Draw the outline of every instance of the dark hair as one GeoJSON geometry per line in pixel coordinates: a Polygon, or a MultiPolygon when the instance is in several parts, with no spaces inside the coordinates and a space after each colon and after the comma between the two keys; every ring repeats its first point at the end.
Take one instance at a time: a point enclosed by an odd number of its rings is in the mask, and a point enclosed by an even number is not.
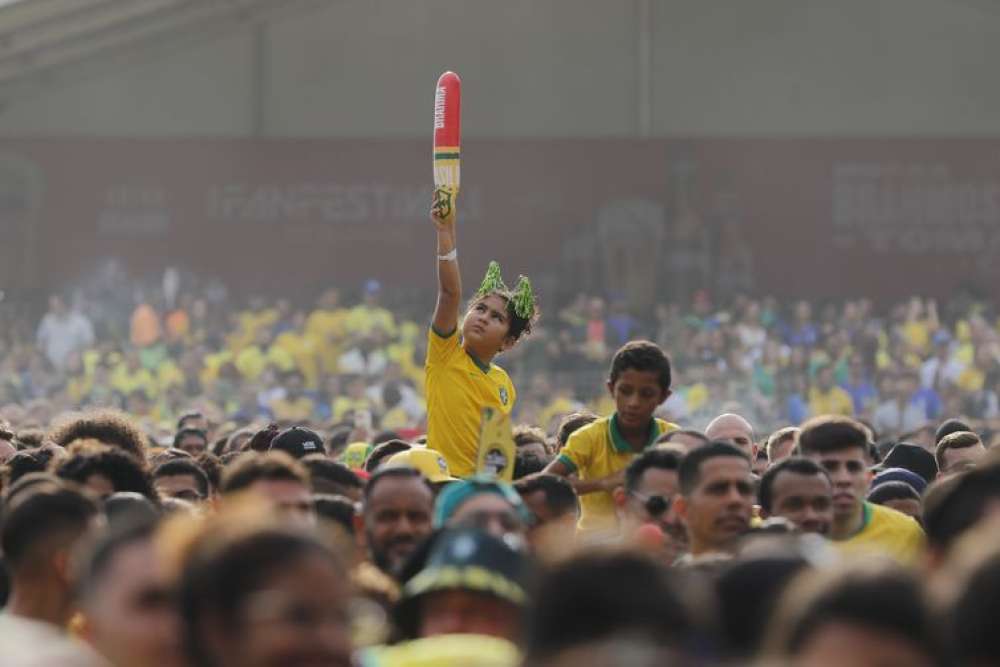
{"type": "Polygon", "coordinates": [[[958,431],[949,433],[937,441],[934,456],[939,471],[944,471],[945,467],[944,462],[946,451],[950,449],[962,449],[979,445],[983,445],[982,441],[978,435],[972,432],[964,431],[958,431]]]}
{"type": "Polygon", "coordinates": [[[540,428],[526,424],[519,424],[513,428],[512,434],[514,442],[517,447],[536,442],[541,444],[547,448],[546,436],[544,431],[540,428]]]}
{"type": "Polygon", "coordinates": [[[222,472],[224,468],[224,463],[220,457],[208,451],[203,451],[193,460],[200,465],[206,474],[211,492],[217,491],[220,485],[221,481],[222,472]]]}
{"type": "Polygon", "coordinates": [[[78,597],[85,599],[94,594],[101,594],[105,578],[113,560],[121,551],[133,545],[153,538],[157,525],[157,519],[148,517],[141,518],[137,517],[114,525],[102,534],[98,539],[91,543],[75,563],[76,592],[78,597]]]}
{"type": "Polygon", "coordinates": [[[929,545],[945,551],[965,532],[981,519],[990,501],[1000,499],[1000,463],[991,463],[986,465],[981,465],[960,475],[949,477],[932,484],[924,494],[923,505],[923,522],[929,545]]]}
{"type": "Polygon", "coordinates": [[[36,428],[26,429],[18,430],[12,442],[16,449],[21,450],[29,449],[42,446],[45,441],[45,434],[44,430],[36,428]]]}
{"type": "Polygon", "coordinates": [[[531,318],[522,318],[516,314],[513,300],[514,294],[510,289],[495,289],[485,294],[477,294],[469,302],[467,310],[471,310],[477,303],[490,296],[497,296],[504,300],[509,324],[507,336],[517,343],[523,337],[531,334],[532,329],[540,316],[540,311],[536,304],[531,318]]]}
{"type": "Polygon", "coordinates": [[[3,487],[7,489],[24,476],[31,473],[40,473],[46,470],[50,461],[58,450],[51,448],[38,448],[19,451],[4,464],[5,477],[3,487]]]}
{"type": "Polygon", "coordinates": [[[289,455],[280,451],[272,451],[265,453],[246,453],[237,458],[224,470],[220,488],[222,495],[244,490],[261,480],[274,481],[282,480],[299,482],[306,486],[310,484],[308,471],[289,455]]]}
{"type": "Polygon", "coordinates": [[[690,451],[682,458],[678,469],[680,490],[685,495],[690,495],[696,488],[700,480],[700,467],[707,460],[720,457],[736,457],[750,463],[749,457],[742,450],[727,442],[715,441],[690,451]]]}
{"type": "Polygon", "coordinates": [[[765,632],[766,626],[782,594],[792,579],[810,564],[804,556],[794,551],[786,553],[737,559],[728,564],[717,577],[715,586],[719,601],[719,621],[729,656],[735,659],[750,659],[756,652],[765,632]]]}
{"type": "Polygon", "coordinates": [[[798,427],[784,427],[772,433],[767,439],[764,449],[767,455],[769,461],[772,459],[772,451],[774,447],[788,440],[796,437],[800,431],[798,427]]]}
{"type": "Polygon", "coordinates": [[[312,496],[316,513],[319,517],[333,522],[341,527],[350,535],[354,535],[354,519],[356,512],[355,503],[342,495],[321,493],[312,496]]]}
{"type": "Polygon", "coordinates": [[[180,444],[185,437],[193,435],[201,438],[204,442],[207,450],[209,442],[207,434],[204,430],[196,428],[182,428],[175,433],[171,447],[180,449],[180,444]]]}
{"type": "Polygon", "coordinates": [[[373,473],[384,460],[398,453],[411,449],[412,445],[402,440],[390,440],[375,447],[370,453],[364,464],[365,472],[373,473]]]}
{"type": "Polygon", "coordinates": [[[944,421],[939,425],[935,432],[935,444],[940,443],[943,438],[951,433],[960,432],[969,432],[973,430],[968,424],[961,420],[952,418],[944,421]]]}
{"type": "Polygon", "coordinates": [[[209,498],[210,492],[210,484],[206,472],[198,463],[191,459],[179,458],[162,463],[154,468],[151,475],[154,481],[160,477],[186,475],[194,478],[199,491],[203,499],[209,498]]]}
{"type": "Polygon", "coordinates": [[[684,435],[694,438],[705,444],[710,442],[709,438],[702,432],[695,429],[674,429],[660,436],[657,440],[657,444],[663,444],[672,442],[675,436],[684,435]]]}
{"type": "Polygon", "coordinates": [[[770,466],[761,477],[758,489],[758,503],[763,510],[769,514],[772,510],[773,498],[773,487],[775,480],[780,473],[784,472],[806,476],[821,475],[829,480],[829,475],[824,468],[810,459],[802,457],[788,457],[770,466]]]}
{"type": "Polygon", "coordinates": [[[993,664],[1000,653],[1000,633],[996,633],[996,619],[1000,613],[1000,556],[995,549],[991,553],[987,552],[974,564],[962,589],[945,616],[950,630],[951,645],[955,652],[955,664],[974,665],[984,665],[993,664]]]}
{"type": "Polygon", "coordinates": [[[629,342],[619,348],[612,359],[609,380],[613,386],[625,370],[647,371],[656,373],[658,377],[658,383],[661,389],[665,391],[670,389],[672,377],[671,370],[671,364],[668,357],[658,345],[649,341],[640,340],[629,342]]]}
{"type": "Polygon", "coordinates": [[[332,460],[322,454],[312,454],[301,458],[300,462],[310,473],[311,486],[313,493],[334,494],[340,494],[343,489],[361,489],[364,485],[363,481],[349,468],[343,464],[332,460]]]}
{"type": "Polygon", "coordinates": [[[822,416],[808,420],[803,424],[799,437],[799,448],[802,454],[806,456],[840,451],[851,448],[858,448],[862,449],[866,457],[870,457],[867,436],[862,425],[850,418],[839,416],[822,416]]]}
{"type": "Polygon", "coordinates": [[[669,572],[641,554],[623,553],[590,553],[579,556],[558,565],[542,580],[529,613],[528,632],[526,644],[527,664],[540,664],[555,654],[573,647],[615,637],[628,637],[642,640],[658,646],[677,647],[692,641],[696,627],[691,614],[669,572]]]}
{"type": "Polygon", "coordinates": [[[538,457],[535,453],[522,450],[520,448],[516,450],[513,474],[513,479],[518,480],[528,476],[542,472],[548,464],[548,459],[544,460],[538,457]]]}
{"type": "Polygon", "coordinates": [[[579,510],[579,503],[577,495],[569,481],[561,476],[539,473],[515,481],[514,488],[522,497],[542,490],[545,502],[550,512],[555,516],[562,516],[570,513],[577,514],[579,510]]]}
{"type": "Polygon", "coordinates": [[[654,448],[645,451],[633,460],[628,466],[625,471],[624,485],[625,491],[630,493],[637,490],[646,471],[650,469],[656,469],[678,471],[683,455],[675,450],[654,448]]]}
{"type": "Polygon", "coordinates": [[[915,500],[920,501],[920,494],[909,484],[902,481],[891,481],[880,484],[869,492],[866,499],[873,504],[884,505],[887,501],[898,500],[915,500]]]}
{"type": "Polygon", "coordinates": [[[363,499],[366,504],[373,493],[376,486],[382,481],[386,479],[417,479],[434,495],[434,489],[430,482],[416,469],[406,466],[400,466],[380,469],[373,473],[364,489],[364,494],[363,499]]]}
{"type": "Polygon", "coordinates": [[[192,410],[184,413],[179,417],[176,426],[177,430],[183,430],[185,422],[192,419],[204,419],[205,415],[201,412],[196,410],[192,410]]]}
{"type": "Polygon", "coordinates": [[[208,539],[206,544],[196,545],[189,557],[179,583],[179,607],[185,648],[193,664],[199,667],[211,667],[217,663],[208,652],[204,626],[208,621],[232,632],[239,631],[240,619],[239,611],[248,597],[255,593],[275,574],[295,565],[296,560],[315,555],[322,557],[339,566],[339,562],[331,551],[318,541],[302,533],[275,527],[256,530],[248,534],[222,539],[220,544],[214,544],[215,540],[208,539]]]}
{"type": "Polygon", "coordinates": [[[598,419],[597,415],[588,411],[582,411],[569,414],[563,418],[558,427],[556,437],[556,444],[560,449],[567,444],[569,438],[574,432],[598,419]]]}
{"type": "Polygon", "coordinates": [[[95,439],[102,443],[120,448],[131,454],[139,461],[145,462],[147,438],[129,416],[122,412],[111,410],[97,410],[81,413],[72,413],[50,432],[48,439],[64,447],[79,439],[95,439]]]}
{"type": "Polygon", "coordinates": [[[81,491],[69,485],[47,481],[42,481],[19,493],[4,508],[2,526],[0,530],[0,546],[3,552],[5,562],[14,572],[39,560],[36,549],[42,547],[66,549],[85,533],[91,520],[99,512],[96,503],[81,491]]]}
{"type": "Polygon", "coordinates": [[[353,429],[352,426],[345,424],[338,424],[331,427],[329,435],[326,444],[326,449],[330,456],[334,456],[343,450],[349,444],[348,440],[353,429]]]}
{"type": "Polygon", "coordinates": [[[127,491],[141,494],[151,499],[155,499],[156,495],[146,471],[141,463],[124,450],[101,445],[83,447],[74,452],[67,458],[58,463],[53,471],[59,477],[84,485],[92,475],[101,475],[109,480],[115,492],[127,491]]]}
{"type": "Polygon", "coordinates": [[[936,640],[935,626],[917,578],[914,573],[883,563],[858,562],[852,565],[812,573],[793,582],[783,600],[783,607],[772,620],[772,627],[781,637],[775,647],[782,655],[795,656],[820,629],[831,623],[844,623],[860,626],[881,636],[893,636],[905,640],[936,660],[940,655],[940,646],[936,640]]]}

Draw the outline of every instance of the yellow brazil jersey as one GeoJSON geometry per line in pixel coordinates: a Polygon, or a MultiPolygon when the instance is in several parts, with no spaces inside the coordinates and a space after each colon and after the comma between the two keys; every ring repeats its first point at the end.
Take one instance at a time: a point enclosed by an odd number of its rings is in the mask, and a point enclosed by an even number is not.
{"type": "MultiPolygon", "coordinates": [[[[602,417],[574,432],[559,454],[558,459],[582,480],[595,480],[610,476],[626,468],[637,454],[619,431],[616,413],[608,417],[602,417]]],[[[613,533],[617,531],[617,518],[612,494],[604,490],[580,495],[581,513],[579,528],[582,532],[601,533],[613,533]]],[[[646,448],[652,446],[660,436],[678,428],[675,424],[659,419],[655,419],[646,448]]]]}
{"type": "Polygon", "coordinates": [[[925,546],[924,532],[914,519],[902,513],[887,507],[865,502],[863,508],[864,516],[861,530],[851,537],[835,543],[842,552],[857,553],[880,553],[890,557],[902,564],[912,566],[917,564],[925,546]]]}
{"type": "Polygon", "coordinates": [[[450,472],[457,477],[467,477],[475,473],[482,408],[490,406],[509,416],[516,399],[516,395],[512,382],[504,370],[493,364],[486,365],[474,358],[461,346],[457,329],[445,337],[432,330],[428,333],[429,339],[425,368],[428,423],[427,446],[440,452],[447,461],[450,472]]]}

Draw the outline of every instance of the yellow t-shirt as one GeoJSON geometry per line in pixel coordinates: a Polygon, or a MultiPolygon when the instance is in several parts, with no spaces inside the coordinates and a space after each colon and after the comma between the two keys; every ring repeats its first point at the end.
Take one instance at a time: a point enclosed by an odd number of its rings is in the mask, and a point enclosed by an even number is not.
{"type": "Polygon", "coordinates": [[[516,391],[507,373],[495,364],[485,365],[471,356],[460,344],[457,329],[445,337],[432,330],[428,334],[429,340],[425,368],[428,423],[427,446],[440,452],[447,461],[451,474],[457,477],[467,477],[475,473],[483,407],[492,407],[509,416],[516,399],[516,391]]]}
{"type": "Polygon", "coordinates": [[[852,397],[845,391],[838,387],[833,387],[827,392],[822,392],[817,386],[810,390],[809,403],[810,409],[813,415],[834,415],[853,416],[854,412],[852,397]]]}
{"type": "Polygon", "coordinates": [[[862,529],[852,537],[834,543],[844,552],[855,553],[880,553],[890,557],[902,564],[912,566],[917,564],[925,548],[925,535],[919,524],[912,518],[900,512],[881,505],[865,502],[863,510],[864,516],[862,529]]]}
{"type": "Polygon", "coordinates": [[[309,420],[312,418],[315,408],[314,402],[306,396],[301,396],[296,400],[286,399],[278,399],[271,402],[270,406],[274,419],[280,421],[290,421],[301,422],[309,420]]]}
{"type": "MultiPolygon", "coordinates": [[[[594,480],[610,476],[626,468],[637,455],[619,431],[616,413],[608,417],[602,417],[574,432],[558,455],[558,459],[582,480],[594,480]]],[[[611,492],[599,491],[580,495],[581,514],[579,529],[584,532],[614,533],[617,529],[617,517],[611,492]]],[[[655,419],[646,448],[651,447],[661,435],[680,428],[675,424],[659,419],[655,419]]]]}

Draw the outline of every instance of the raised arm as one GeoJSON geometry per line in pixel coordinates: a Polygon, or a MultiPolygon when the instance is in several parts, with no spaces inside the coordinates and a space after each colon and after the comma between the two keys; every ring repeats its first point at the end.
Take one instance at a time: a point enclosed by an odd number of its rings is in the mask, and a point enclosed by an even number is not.
{"type": "Polygon", "coordinates": [[[462,290],[456,244],[454,194],[445,188],[441,188],[435,192],[435,198],[431,211],[431,218],[437,230],[437,264],[438,286],[437,300],[432,322],[435,331],[443,335],[451,334],[457,327],[462,290]]]}

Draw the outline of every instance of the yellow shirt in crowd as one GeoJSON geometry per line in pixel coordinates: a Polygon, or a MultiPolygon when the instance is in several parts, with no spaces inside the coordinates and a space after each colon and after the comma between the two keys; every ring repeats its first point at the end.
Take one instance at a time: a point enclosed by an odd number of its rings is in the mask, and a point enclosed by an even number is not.
{"type": "MultiPolygon", "coordinates": [[[[610,476],[626,468],[636,455],[618,428],[616,413],[608,417],[602,417],[574,432],[559,454],[558,459],[582,480],[594,480],[610,476]]],[[[583,532],[612,534],[617,531],[617,519],[613,497],[610,492],[600,491],[580,495],[581,514],[579,529],[583,532]]],[[[675,424],[659,419],[655,419],[646,448],[652,447],[661,435],[680,428],[675,424]]]]}
{"type": "Polygon", "coordinates": [[[847,392],[839,387],[834,386],[828,392],[823,392],[817,386],[811,389],[809,395],[809,407],[813,415],[835,415],[852,416],[854,412],[853,400],[847,392]]]}
{"type": "Polygon", "coordinates": [[[911,517],[890,508],[871,503],[865,502],[863,508],[864,515],[862,529],[850,538],[835,542],[836,546],[845,552],[883,553],[904,565],[917,565],[925,547],[925,535],[919,524],[911,517]]]}
{"type": "Polygon", "coordinates": [[[431,329],[428,334],[429,340],[425,368],[427,408],[428,413],[427,446],[440,452],[447,461],[451,474],[457,477],[468,477],[475,472],[482,411],[484,407],[492,407],[509,416],[517,397],[512,382],[504,370],[493,364],[486,365],[471,356],[460,344],[457,329],[444,337],[431,329]]]}

